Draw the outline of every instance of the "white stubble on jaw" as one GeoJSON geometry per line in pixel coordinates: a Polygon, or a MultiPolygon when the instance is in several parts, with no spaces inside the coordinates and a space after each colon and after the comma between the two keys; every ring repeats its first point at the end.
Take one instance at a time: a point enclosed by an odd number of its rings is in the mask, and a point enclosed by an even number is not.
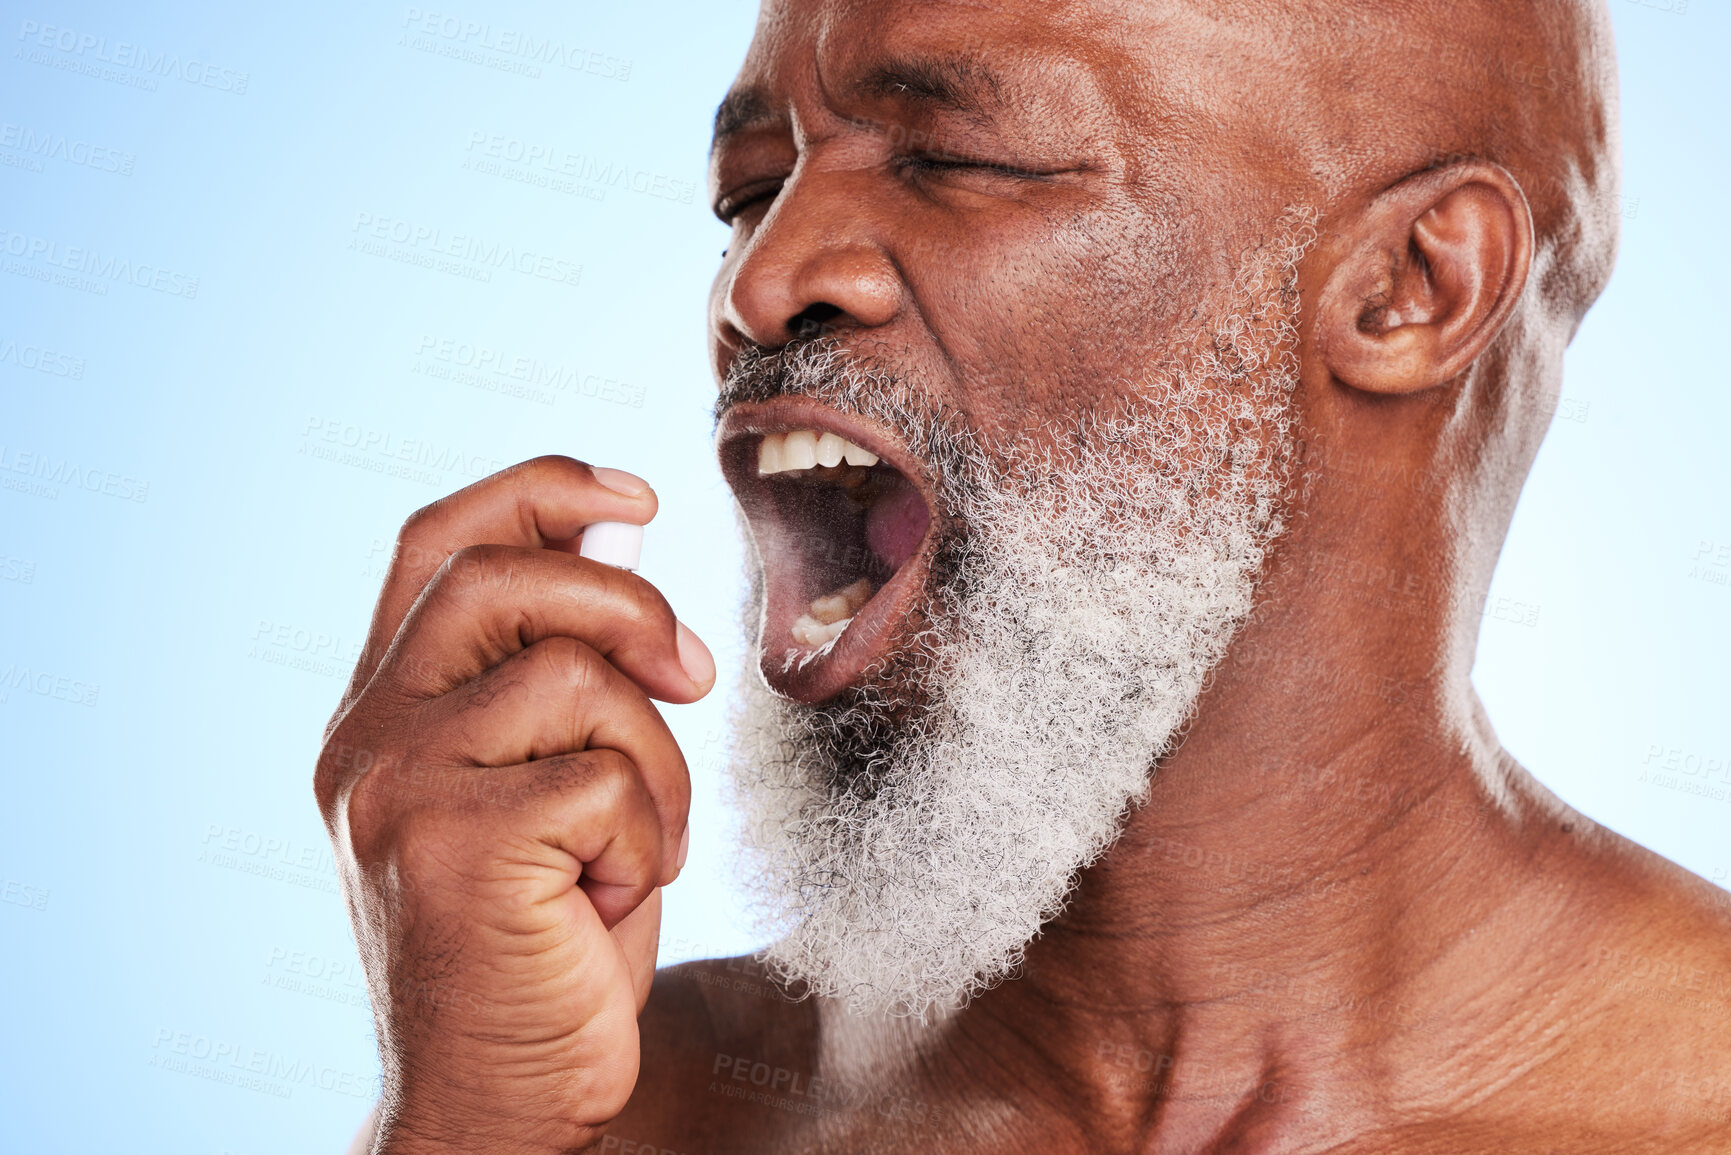
{"type": "Polygon", "coordinates": [[[1295,378],[1291,324],[1295,308],[1283,267],[1271,300],[1266,268],[1246,310],[1219,325],[1233,354],[1152,385],[1142,403],[1157,417],[1214,410],[1207,427],[1187,431],[1223,452],[1205,477],[1148,423],[1110,429],[1098,450],[1058,468],[1022,463],[1043,484],[985,486],[961,512],[971,530],[967,557],[927,641],[932,655],[927,704],[889,725],[867,703],[827,708],[786,703],[749,676],[739,706],[731,773],[753,888],[768,925],[781,935],[766,957],[779,972],[862,1012],[930,1013],[954,1006],[1012,973],[1040,926],[1060,910],[1078,872],[1106,851],[1200,694],[1204,679],[1251,608],[1255,577],[1278,526],[1280,479],[1263,458],[1281,451],[1295,378]],[[846,778],[864,767],[877,787],[856,792],[846,778]],[[1258,440],[1244,443],[1233,422],[1248,423],[1258,440]],[[861,733],[879,735],[873,749],[854,748],[861,733]]]}

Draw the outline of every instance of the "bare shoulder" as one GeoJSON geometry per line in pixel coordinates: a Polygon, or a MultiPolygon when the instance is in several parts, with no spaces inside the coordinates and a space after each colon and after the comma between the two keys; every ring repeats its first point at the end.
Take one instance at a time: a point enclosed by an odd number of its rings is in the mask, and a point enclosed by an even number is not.
{"type": "Polygon", "coordinates": [[[1595,933],[1578,973],[1585,987],[1605,994],[1612,1008],[1611,1022],[1653,1025],[1667,1021],[1694,1027],[1649,1040],[1643,1045],[1660,1050],[1669,1042],[1696,1035],[1722,1059],[1731,1059],[1731,1000],[1731,893],[1620,837],[1598,856],[1610,876],[1597,878],[1595,933]]]}
{"type": "Polygon", "coordinates": [[[759,964],[746,957],[687,963],[659,971],[639,1022],[642,1058],[637,1087],[625,1110],[610,1128],[602,1149],[610,1155],[716,1155],[789,1149],[803,1121],[796,1108],[818,1064],[819,1029],[814,1003],[790,998],[759,964]]]}
{"type": "Polygon", "coordinates": [[[1532,917],[1479,927],[1481,984],[1458,972],[1451,976],[1454,1001],[1439,1016],[1425,1019],[1414,1051],[1446,1038],[1442,1057],[1427,1056],[1425,1081],[1407,1085],[1385,1122],[1328,1149],[1328,1155],[1717,1155],[1731,1152],[1731,895],[1629,841],[1575,819],[1567,853],[1535,864],[1534,887],[1544,898],[1523,908],[1532,917]],[[1497,1015],[1467,1014],[1458,998],[1496,1004],[1497,1015]]]}
{"type": "Polygon", "coordinates": [[[1507,1121],[1448,1121],[1374,1132],[1346,1144],[1328,1149],[1325,1155],[1547,1155],[1722,1155],[1731,1148],[1731,1130],[1700,1125],[1673,1127],[1657,1133],[1598,1131],[1577,1127],[1556,1128],[1528,1123],[1511,1127],[1507,1121]]]}
{"type": "Polygon", "coordinates": [[[1500,1144],[1473,1145],[1472,1136],[1459,1134],[1413,1151],[1464,1150],[1717,1153],[1731,1151],[1731,895],[1661,857],[1604,830],[1593,837],[1569,910],[1576,933],[1560,933],[1557,943],[1533,943],[1528,959],[1550,956],[1543,983],[1515,962],[1515,981],[1530,983],[1536,1000],[1523,1011],[1533,1029],[1509,1033],[1528,1042],[1536,1062],[1509,1068],[1514,1077],[1497,1092],[1468,1108],[1461,1123],[1505,1135],[1500,1144]],[[1523,1144],[1506,1138],[1531,1135],[1523,1144]]]}

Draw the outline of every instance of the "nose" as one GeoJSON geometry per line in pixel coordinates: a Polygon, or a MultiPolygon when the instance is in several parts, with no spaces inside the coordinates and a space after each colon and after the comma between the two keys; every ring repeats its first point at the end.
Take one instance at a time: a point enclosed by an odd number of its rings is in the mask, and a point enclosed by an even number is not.
{"type": "Polygon", "coordinates": [[[904,286],[894,262],[876,238],[861,175],[842,173],[819,173],[808,168],[791,179],[740,253],[718,300],[718,337],[735,350],[747,342],[774,349],[795,339],[842,329],[873,329],[889,324],[900,312],[904,286]]]}

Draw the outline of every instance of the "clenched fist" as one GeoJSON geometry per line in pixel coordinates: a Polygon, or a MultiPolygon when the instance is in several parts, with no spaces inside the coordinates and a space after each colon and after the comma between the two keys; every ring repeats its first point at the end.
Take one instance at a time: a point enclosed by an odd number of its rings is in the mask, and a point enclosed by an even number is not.
{"type": "Polygon", "coordinates": [[[683,703],[701,698],[715,681],[713,659],[652,586],[634,574],[575,556],[581,529],[599,520],[645,524],[657,510],[653,492],[629,475],[551,456],[508,469],[417,513],[404,526],[356,672],[328,729],[315,777],[315,792],[334,845],[375,1011],[385,1071],[376,1152],[566,1152],[592,1145],[632,1092],[639,1065],[637,1020],[653,976],[660,910],[659,893],[683,865],[690,787],[682,755],[650,698],[683,703]]]}

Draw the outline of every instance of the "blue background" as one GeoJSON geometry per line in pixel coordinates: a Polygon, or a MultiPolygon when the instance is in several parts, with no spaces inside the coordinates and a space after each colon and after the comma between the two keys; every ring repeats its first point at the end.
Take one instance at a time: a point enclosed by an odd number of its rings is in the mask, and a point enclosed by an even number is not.
{"type": "MultiPolygon", "coordinates": [[[[410,511],[506,462],[559,451],[638,471],[664,496],[643,569],[716,652],[724,672],[737,668],[740,555],[730,500],[710,457],[703,304],[726,232],[707,213],[703,183],[710,116],[745,51],[755,5],[737,0],[605,6],[494,2],[458,9],[329,1],[290,5],[116,3],[8,5],[0,39],[0,933],[0,1150],[207,1153],[340,1151],[368,1109],[377,1067],[360,973],[308,782],[321,731],[361,639],[396,527],[410,511]],[[484,252],[504,245],[536,254],[556,279],[488,265],[484,252]],[[560,43],[565,61],[523,69],[522,34],[560,43]],[[63,274],[80,260],[151,268],[136,279],[63,274]],[[510,156],[528,148],[583,177],[560,182],[510,156]],[[527,362],[537,385],[494,371],[527,362]],[[463,20],[490,25],[463,46],[463,20]]],[[[1725,367],[1727,235],[1727,17],[1717,5],[1614,0],[1624,91],[1624,246],[1616,278],[1571,349],[1562,406],[1522,502],[1488,605],[1475,679],[1509,749],[1586,813],[1723,884],[1731,867],[1731,645],[1731,399],[1725,367]]],[[[667,712],[694,768],[692,865],[667,900],[663,960],[739,952],[758,944],[728,878],[728,822],[716,790],[726,693],[667,712]]]]}

